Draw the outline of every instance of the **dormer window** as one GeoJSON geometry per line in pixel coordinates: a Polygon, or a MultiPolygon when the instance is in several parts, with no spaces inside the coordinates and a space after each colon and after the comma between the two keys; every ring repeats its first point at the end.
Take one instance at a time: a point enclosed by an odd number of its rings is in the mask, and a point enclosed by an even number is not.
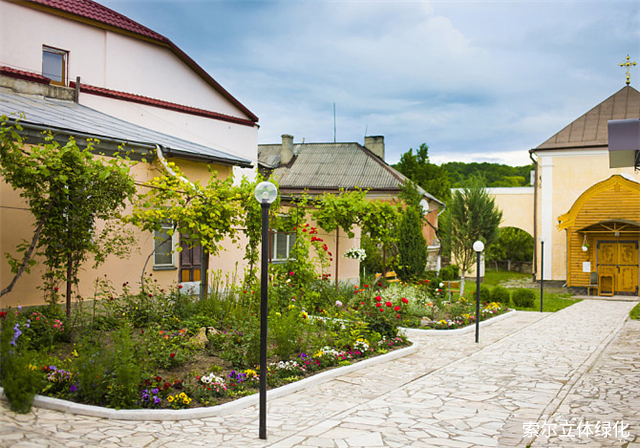
{"type": "Polygon", "coordinates": [[[50,79],[52,84],[64,86],[67,85],[67,75],[68,55],[68,51],[58,49],[46,46],[43,46],[42,67],[42,75],[50,79]]]}

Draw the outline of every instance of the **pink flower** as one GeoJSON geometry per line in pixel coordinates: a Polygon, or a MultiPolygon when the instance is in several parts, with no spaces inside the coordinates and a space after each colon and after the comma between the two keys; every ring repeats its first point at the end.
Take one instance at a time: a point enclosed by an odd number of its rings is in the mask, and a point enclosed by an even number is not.
{"type": "Polygon", "coordinates": [[[294,276],[294,272],[292,271],[290,271],[289,274],[290,276],[294,276]]]}

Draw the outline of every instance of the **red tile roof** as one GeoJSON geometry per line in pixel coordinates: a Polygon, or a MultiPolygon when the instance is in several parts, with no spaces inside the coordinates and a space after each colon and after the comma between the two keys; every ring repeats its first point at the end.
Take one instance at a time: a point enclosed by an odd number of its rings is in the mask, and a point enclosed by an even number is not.
{"type": "MultiPolygon", "coordinates": [[[[111,98],[153,106],[184,113],[194,115],[226,121],[249,126],[255,126],[253,121],[202,109],[192,107],[144,96],[99,87],[81,83],[80,86],[80,92],[111,98]]],[[[77,83],[70,81],[70,87],[75,88],[77,83]]]]}
{"type": "MultiPolygon", "coordinates": [[[[99,87],[81,83],[80,86],[80,92],[116,99],[148,105],[193,115],[205,117],[250,126],[256,125],[253,121],[211,111],[188,106],[144,96],[99,87]]],[[[14,78],[22,79],[43,84],[49,84],[50,79],[36,73],[16,69],[6,66],[0,66],[0,74],[14,78]]],[[[71,80],[70,87],[76,88],[76,82],[71,80]]]]}
{"type": "Polygon", "coordinates": [[[38,83],[45,84],[49,84],[50,79],[38,74],[31,72],[20,70],[5,66],[0,66],[0,75],[5,75],[14,78],[22,79],[38,83]]]}
{"type": "Polygon", "coordinates": [[[205,70],[167,38],[120,14],[92,0],[14,0],[19,4],[48,12],[103,28],[119,30],[125,33],[132,33],[146,40],[150,40],[167,47],[172,51],[185,63],[224,97],[238,108],[253,122],[258,122],[258,117],[254,114],[210,76],[205,70]]]}
{"type": "Polygon", "coordinates": [[[169,43],[169,39],[130,19],[129,18],[91,0],[27,0],[27,3],[31,3],[60,11],[108,25],[162,42],[169,43]]]}

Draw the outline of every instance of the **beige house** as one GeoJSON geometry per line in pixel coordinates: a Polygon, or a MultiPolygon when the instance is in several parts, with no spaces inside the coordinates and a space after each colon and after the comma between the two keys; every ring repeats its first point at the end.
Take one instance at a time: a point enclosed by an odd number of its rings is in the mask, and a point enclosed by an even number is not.
{"type": "Polygon", "coordinates": [[[600,294],[627,294],[638,295],[640,257],[638,247],[640,243],[640,174],[632,168],[609,168],[608,121],[613,120],[640,118],[640,93],[628,84],[529,152],[536,165],[534,186],[529,190],[508,192],[509,189],[494,189],[492,193],[503,212],[503,226],[511,225],[530,232],[536,241],[534,259],[534,278],[554,281],[600,294]],[[540,250],[544,241],[544,253],[540,250]],[[543,260],[544,272],[540,269],[543,260]]]}
{"type": "MultiPolygon", "coordinates": [[[[281,143],[276,144],[262,144],[258,146],[259,161],[260,169],[273,175],[278,182],[282,196],[295,197],[305,193],[312,197],[326,193],[339,193],[340,189],[351,190],[355,188],[367,190],[367,198],[393,201],[397,200],[399,192],[408,179],[385,162],[385,145],[383,136],[375,136],[365,137],[364,145],[355,142],[329,143],[293,143],[293,136],[284,134],[281,143]]],[[[355,281],[359,275],[359,262],[343,258],[344,251],[353,247],[360,247],[360,231],[356,228],[356,236],[352,239],[340,231],[326,236],[331,250],[335,255],[332,270],[339,280],[355,281]]],[[[424,190],[420,189],[422,196],[421,203],[428,222],[422,229],[428,245],[429,256],[428,269],[438,269],[440,244],[436,237],[435,231],[438,225],[438,215],[444,206],[442,202],[424,190]]]]}
{"type": "MultiPolygon", "coordinates": [[[[39,143],[41,130],[52,130],[62,142],[74,135],[79,145],[86,144],[87,137],[100,139],[100,150],[108,152],[123,143],[140,162],[133,168],[138,186],[152,177],[168,173],[165,162],[174,161],[191,180],[207,181],[210,166],[222,177],[240,175],[256,165],[258,118],[221,86],[201,67],[167,38],[93,1],[65,2],[45,0],[23,1],[0,0],[0,115],[25,114],[20,121],[30,143],[39,143]]],[[[145,233],[136,230],[137,244],[128,260],[109,259],[98,271],[88,270],[82,272],[78,293],[84,297],[92,296],[94,279],[106,276],[117,288],[127,281],[135,290],[143,275],[153,274],[163,288],[185,281],[198,281],[203,271],[199,249],[185,247],[179,257],[174,249],[181,244],[177,235],[168,246],[159,244],[167,232],[145,233]]],[[[4,183],[0,183],[0,245],[2,253],[14,251],[19,241],[30,240],[34,228],[31,216],[18,194],[4,183]]],[[[42,293],[37,290],[42,270],[37,267],[18,281],[12,292],[2,297],[0,307],[42,303],[42,293]]],[[[229,273],[242,268],[243,249],[229,243],[224,246],[229,250],[207,260],[211,269],[229,273]]],[[[4,288],[13,277],[4,256],[0,263],[0,287],[4,288]]]]}

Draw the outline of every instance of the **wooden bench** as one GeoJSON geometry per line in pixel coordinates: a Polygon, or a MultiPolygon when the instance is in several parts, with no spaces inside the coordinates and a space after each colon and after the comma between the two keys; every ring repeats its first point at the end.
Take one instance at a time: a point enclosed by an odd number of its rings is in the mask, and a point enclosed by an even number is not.
{"type": "Polygon", "coordinates": [[[450,301],[452,298],[452,294],[455,293],[460,293],[460,281],[444,281],[443,283],[446,285],[449,299],[450,301]]]}
{"type": "Polygon", "coordinates": [[[383,278],[383,274],[381,273],[376,274],[375,278],[374,279],[374,283],[379,281],[382,279],[386,282],[392,283],[396,282],[400,282],[400,280],[397,275],[394,271],[387,271],[383,278]]]}

